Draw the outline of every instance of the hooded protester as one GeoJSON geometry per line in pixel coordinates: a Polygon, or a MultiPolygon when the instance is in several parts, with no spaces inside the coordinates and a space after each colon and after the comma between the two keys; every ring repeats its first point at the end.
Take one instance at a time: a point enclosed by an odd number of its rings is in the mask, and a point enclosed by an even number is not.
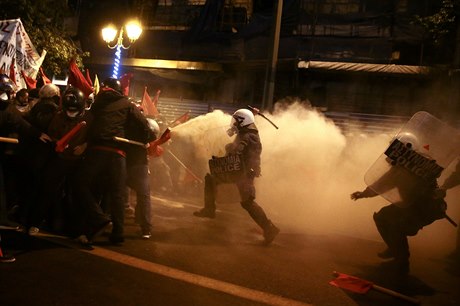
{"type": "Polygon", "coordinates": [[[53,154],[44,168],[43,177],[41,184],[39,200],[39,204],[35,207],[34,212],[30,217],[29,234],[33,235],[37,233],[49,210],[53,208],[62,214],[55,216],[55,220],[47,220],[48,221],[54,221],[54,224],[47,224],[57,230],[66,230],[70,235],[74,234],[73,218],[77,219],[79,215],[80,211],[73,208],[71,197],[74,183],[74,174],[81,163],[86,146],[86,139],[87,129],[91,122],[91,115],[85,111],[85,97],[81,90],[70,86],[64,93],[62,99],[62,108],[53,118],[50,123],[47,134],[58,142],[55,150],[58,154],[53,154]],[[78,125],[78,131],[60,148],[59,140],[63,139],[67,134],[73,130],[78,125]],[[64,203],[62,196],[65,193],[67,201],[64,203]],[[75,213],[68,213],[72,208],[75,213]],[[68,223],[63,225],[63,221],[68,223]]]}
{"type": "Polygon", "coordinates": [[[79,170],[75,193],[85,212],[86,218],[82,232],[91,241],[113,223],[112,233],[109,237],[110,243],[117,244],[124,242],[124,215],[126,188],[126,148],[124,143],[117,141],[114,137],[126,138],[130,137],[130,133],[136,133],[138,142],[147,143],[156,138],[145,117],[129,99],[123,95],[119,79],[109,78],[104,81],[101,89],[96,97],[90,111],[93,116],[93,122],[88,131],[88,146],[84,163],[79,170]],[[102,200],[109,204],[110,218],[102,211],[98,197],[94,192],[94,188],[101,179],[105,181],[99,194],[111,196],[102,200]]]}
{"type": "MultiPolygon", "coordinates": [[[[25,198],[20,210],[19,215],[20,221],[26,226],[28,226],[29,220],[36,204],[36,200],[39,192],[39,187],[44,169],[47,163],[54,153],[54,148],[52,144],[39,142],[35,138],[27,137],[21,137],[18,149],[18,155],[23,159],[25,171],[23,181],[27,190],[24,194],[25,198]]],[[[48,84],[39,89],[39,100],[24,117],[33,126],[43,133],[47,133],[49,125],[54,116],[57,112],[59,108],[60,98],[60,91],[59,87],[53,84],[48,84]]]]}
{"type": "MultiPolygon", "coordinates": [[[[5,137],[0,140],[0,224],[5,224],[9,225],[6,215],[6,201],[5,178],[3,170],[4,156],[4,145],[5,141],[14,141],[14,139],[8,139],[8,135],[13,132],[38,139],[43,142],[47,142],[52,140],[45,134],[40,132],[23,119],[19,112],[14,107],[9,100],[13,91],[12,83],[6,75],[0,75],[0,101],[0,137],[5,137]]],[[[0,247],[0,262],[12,262],[15,260],[13,256],[9,256],[2,253],[0,247]]]]}

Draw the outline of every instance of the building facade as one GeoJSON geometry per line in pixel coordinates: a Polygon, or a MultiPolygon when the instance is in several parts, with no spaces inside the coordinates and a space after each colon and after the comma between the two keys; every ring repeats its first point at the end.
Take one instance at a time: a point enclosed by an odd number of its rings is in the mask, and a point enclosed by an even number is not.
{"type": "MultiPolygon", "coordinates": [[[[459,52],[457,34],[457,3],[450,0],[284,0],[281,21],[274,97],[274,101],[291,101],[297,99],[329,111],[408,115],[421,109],[436,113],[452,114],[458,107],[458,80],[459,52]]],[[[273,46],[273,27],[276,23],[273,5],[279,1],[223,0],[194,0],[121,1],[116,5],[111,1],[81,1],[80,8],[79,37],[83,48],[93,55],[86,65],[101,75],[109,73],[113,51],[106,48],[98,33],[105,22],[121,22],[129,17],[139,18],[144,28],[143,36],[122,56],[122,71],[135,73],[133,95],[140,95],[144,86],[162,90],[162,95],[169,98],[181,98],[238,105],[251,104],[260,105],[264,91],[270,50],[273,46]]]]}

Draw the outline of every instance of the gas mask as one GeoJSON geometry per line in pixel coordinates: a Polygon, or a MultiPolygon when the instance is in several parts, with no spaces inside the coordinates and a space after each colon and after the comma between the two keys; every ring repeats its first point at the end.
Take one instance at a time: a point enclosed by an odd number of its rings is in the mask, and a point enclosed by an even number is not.
{"type": "Polygon", "coordinates": [[[67,116],[67,117],[72,118],[76,118],[80,113],[80,111],[78,110],[66,110],[65,112],[67,116]]]}
{"type": "Polygon", "coordinates": [[[237,130],[236,126],[231,126],[233,127],[230,127],[227,131],[228,136],[231,137],[238,133],[238,128],[237,130]]]}

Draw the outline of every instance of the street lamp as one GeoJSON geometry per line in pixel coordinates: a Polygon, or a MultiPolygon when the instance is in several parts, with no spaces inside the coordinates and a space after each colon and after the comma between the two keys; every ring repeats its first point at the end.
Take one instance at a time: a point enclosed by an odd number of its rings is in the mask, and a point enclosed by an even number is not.
{"type": "Polygon", "coordinates": [[[109,25],[102,29],[102,35],[103,39],[107,44],[110,49],[116,49],[113,69],[112,78],[118,78],[119,68],[121,59],[121,55],[122,49],[126,49],[130,48],[133,43],[139,38],[142,32],[141,25],[136,21],[129,21],[125,26],[120,28],[118,31],[114,25],[109,25]],[[125,46],[124,42],[124,37],[125,31],[127,37],[129,41],[125,46]]]}

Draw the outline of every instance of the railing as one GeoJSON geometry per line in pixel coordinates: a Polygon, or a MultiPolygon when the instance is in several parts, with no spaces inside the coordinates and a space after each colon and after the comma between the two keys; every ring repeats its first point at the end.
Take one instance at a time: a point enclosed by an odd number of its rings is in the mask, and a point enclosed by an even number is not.
{"type": "Polygon", "coordinates": [[[357,113],[326,112],[325,112],[326,117],[334,121],[335,124],[342,130],[345,135],[362,133],[369,134],[394,134],[411,118],[406,116],[395,116],[381,115],[357,113]]]}

